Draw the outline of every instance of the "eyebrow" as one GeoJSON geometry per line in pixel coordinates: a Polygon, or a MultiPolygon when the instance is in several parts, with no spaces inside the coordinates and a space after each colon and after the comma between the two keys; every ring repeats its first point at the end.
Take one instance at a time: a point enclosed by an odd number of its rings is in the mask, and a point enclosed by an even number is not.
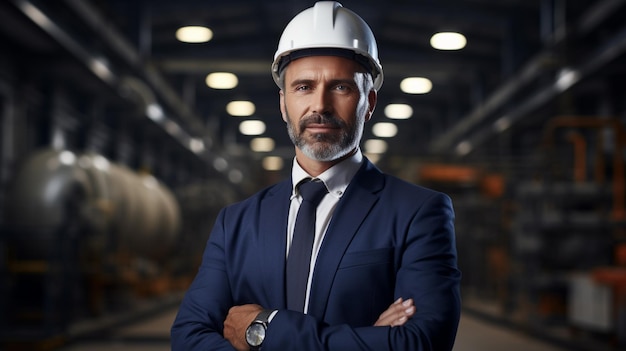
{"type": "MultiPolygon", "coordinates": [[[[328,82],[328,85],[332,85],[331,86],[340,84],[351,85],[353,86],[357,84],[355,80],[351,78],[342,78],[338,79],[333,79],[328,82]]],[[[302,84],[310,84],[316,81],[313,79],[304,78],[302,79],[297,79],[291,82],[290,86],[293,87],[302,84]]]]}

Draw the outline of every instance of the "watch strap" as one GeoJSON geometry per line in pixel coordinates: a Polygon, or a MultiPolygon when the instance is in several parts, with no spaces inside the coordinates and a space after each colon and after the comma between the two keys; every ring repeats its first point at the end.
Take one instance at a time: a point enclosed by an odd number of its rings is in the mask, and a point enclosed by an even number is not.
{"type": "Polygon", "coordinates": [[[275,310],[265,309],[264,309],[256,316],[254,322],[258,321],[263,323],[267,325],[269,322],[269,318],[274,311],[275,310]]]}

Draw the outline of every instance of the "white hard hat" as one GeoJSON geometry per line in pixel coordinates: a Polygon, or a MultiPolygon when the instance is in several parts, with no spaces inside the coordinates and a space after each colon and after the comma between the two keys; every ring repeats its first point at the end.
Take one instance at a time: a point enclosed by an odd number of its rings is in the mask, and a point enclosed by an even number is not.
{"type": "Polygon", "coordinates": [[[349,57],[364,65],[372,75],[376,91],[383,85],[383,72],[378,56],[377,44],[372,31],[366,22],[354,12],[343,7],[339,2],[331,1],[319,1],[313,7],[309,8],[296,15],[287,25],[280,39],[272,66],[272,74],[276,84],[280,86],[279,77],[282,70],[290,61],[305,56],[324,55],[349,57]]]}

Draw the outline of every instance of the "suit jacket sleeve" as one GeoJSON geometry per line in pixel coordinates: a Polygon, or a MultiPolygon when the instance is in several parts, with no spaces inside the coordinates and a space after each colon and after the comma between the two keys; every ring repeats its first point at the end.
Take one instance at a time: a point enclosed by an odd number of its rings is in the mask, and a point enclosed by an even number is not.
{"type": "Polygon", "coordinates": [[[185,295],[171,330],[171,345],[173,351],[192,350],[218,350],[231,351],[235,350],[228,341],[223,338],[223,324],[229,309],[233,304],[230,291],[224,254],[224,233],[223,226],[225,210],[222,210],[219,214],[205,249],[201,265],[195,278],[185,295]]]}

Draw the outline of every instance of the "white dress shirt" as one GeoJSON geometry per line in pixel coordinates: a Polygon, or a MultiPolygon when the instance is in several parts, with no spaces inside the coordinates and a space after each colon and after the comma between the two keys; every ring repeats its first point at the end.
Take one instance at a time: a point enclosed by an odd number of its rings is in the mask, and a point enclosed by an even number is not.
{"type": "Polygon", "coordinates": [[[316,214],[315,237],[312,250],[304,310],[307,314],[308,308],[312,274],[314,269],[317,256],[321,246],[333,213],[336,206],[349,184],[361,165],[363,158],[361,151],[357,150],[355,154],[349,158],[335,165],[317,177],[313,177],[301,168],[296,159],[294,158],[292,170],[292,180],[293,186],[289,211],[287,234],[287,250],[286,255],[288,255],[292,240],[296,218],[302,199],[298,192],[296,187],[301,180],[308,178],[319,179],[324,183],[328,191],[317,207],[316,214]]]}

